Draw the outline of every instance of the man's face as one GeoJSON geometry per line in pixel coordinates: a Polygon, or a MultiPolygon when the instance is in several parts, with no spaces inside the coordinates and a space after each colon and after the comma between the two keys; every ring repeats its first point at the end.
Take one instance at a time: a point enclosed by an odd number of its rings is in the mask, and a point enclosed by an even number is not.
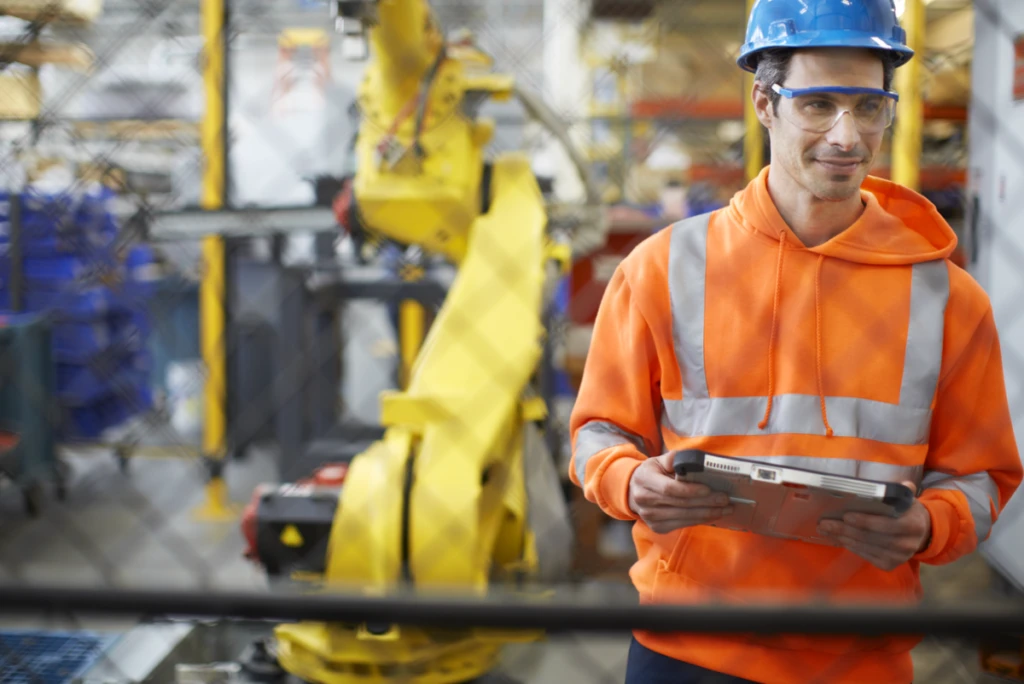
{"type": "MultiPolygon", "coordinates": [[[[766,97],[759,94],[755,99],[760,119],[769,128],[772,166],[781,168],[793,181],[819,199],[829,201],[845,200],[856,194],[869,171],[883,139],[884,131],[865,133],[859,131],[851,114],[842,115],[831,129],[823,133],[809,132],[794,123],[796,102],[781,96],[776,115],[766,97]]],[[[800,50],[794,53],[783,88],[794,89],[828,86],[863,87],[879,89],[883,87],[884,75],[883,64],[876,54],[868,50],[821,49],[815,50],[800,50]]],[[[828,95],[838,107],[855,104],[857,95],[828,95]]]]}

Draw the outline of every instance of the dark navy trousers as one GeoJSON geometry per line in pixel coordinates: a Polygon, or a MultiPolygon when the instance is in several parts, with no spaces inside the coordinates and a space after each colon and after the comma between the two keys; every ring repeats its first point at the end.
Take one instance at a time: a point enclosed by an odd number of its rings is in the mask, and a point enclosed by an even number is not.
{"type": "Polygon", "coordinates": [[[650,650],[633,639],[629,647],[625,684],[756,684],[751,681],[716,672],[668,657],[650,650]]]}

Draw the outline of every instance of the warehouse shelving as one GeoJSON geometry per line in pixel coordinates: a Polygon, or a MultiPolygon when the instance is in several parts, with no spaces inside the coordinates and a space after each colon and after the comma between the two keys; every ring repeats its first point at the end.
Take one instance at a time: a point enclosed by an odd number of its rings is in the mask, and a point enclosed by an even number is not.
{"type": "Polygon", "coordinates": [[[12,17],[27,22],[23,33],[16,41],[0,43],[0,53],[5,63],[17,63],[27,68],[14,70],[7,68],[0,75],[0,90],[5,94],[0,104],[0,120],[17,121],[35,120],[40,116],[43,97],[38,70],[46,63],[88,72],[93,66],[95,57],[89,47],[80,43],[66,43],[41,38],[42,30],[50,24],[85,26],[92,24],[102,11],[102,0],[61,0],[50,2],[40,2],[33,0],[0,0],[0,16],[12,17]]]}

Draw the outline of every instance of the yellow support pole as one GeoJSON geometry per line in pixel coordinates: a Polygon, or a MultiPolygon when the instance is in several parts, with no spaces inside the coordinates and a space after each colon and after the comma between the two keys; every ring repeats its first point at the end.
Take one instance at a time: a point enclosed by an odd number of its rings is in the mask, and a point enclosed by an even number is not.
{"type": "MultiPolygon", "coordinates": [[[[206,521],[233,520],[236,512],[229,502],[222,472],[227,449],[225,318],[225,248],[221,236],[206,236],[202,242],[202,268],[199,299],[201,351],[207,373],[204,388],[204,411],[202,451],[210,467],[210,476],[206,486],[206,499],[196,516],[206,521]]],[[[201,205],[205,211],[223,209],[225,190],[225,168],[223,131],[225,114],[223,97],[224,77],[224,46],[225,0],[202,0],[200,11],[204,44],[203,76],[205,96],[205,111],[201,126],[201,144],[205,162],[201,190],[201,205]]]]}
{"type": "MultiPolygon", "coordinates": [[[[425,336],[426,315],[423,305],[415,299],[409,299],[400,301],[399,308],[398,333],[401,369],[400,378],[400,383],[402,390],[408,388],[411,382],[414,364],[419,353],[425,336]]],[[[422,265],[409,263],[403,266],[400,273],[402,280],[408,283],[421,282],[425,275],[425,270],[422,265]]]]}
{"type": "Polygon", "coordinates": [[[922,148],[923,102],[921,87],[921,61],[923,56],[926,27],[924,0],[906,0],[902,23],[907,33],[908,44],[915,52],[915,58],[897,71],[897,87],[900,97],[892,144],[892,181],[917,191],[920,184],[920,161],[922,148]]]}
{"type": "MultiPolygon", "coordinates": [[[[744,146],[745,174],[748,182],[754,179],[760,172],[764,165],[763,142],[763,129],[755,110],[751,95],[754,82],[754,75],[744,72],[744,87],[745,99],[744,116],[746,132],[745,131],[744,146]]],[[[756,0],[747,0],[747,14],[749,15],[756,0]]]]}
{"type": "Polygon", "coordinates": [[[403,389],[408,388],[411,380],[413,367],[424,337],[425,313],[423,306],[414,300],[405,300],[400,303],[399,318],[400,347],[402,370],[401,380],[403,389]]]}

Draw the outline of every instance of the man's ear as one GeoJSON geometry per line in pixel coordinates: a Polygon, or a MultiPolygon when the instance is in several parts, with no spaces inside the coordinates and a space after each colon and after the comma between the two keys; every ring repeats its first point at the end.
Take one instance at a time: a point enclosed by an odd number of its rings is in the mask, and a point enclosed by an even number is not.
{"type": "Polygon", "coordinates": [[[751,96],[757,117],[764,127],[770,130],[772,129],[774,116],[772,109],[771,101],[768,95],[768,91],[760,81],[756,81],[752,87],[751,96]]]}

